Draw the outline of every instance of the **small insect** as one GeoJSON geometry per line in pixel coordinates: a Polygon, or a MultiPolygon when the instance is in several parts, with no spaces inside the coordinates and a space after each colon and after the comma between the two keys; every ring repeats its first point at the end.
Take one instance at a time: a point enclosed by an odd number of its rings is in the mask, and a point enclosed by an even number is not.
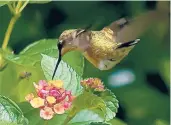
{"type": "Polygon", "coordinates": [[[115,21],[108,26],[104,27],[102,30],[98,31],[93,31],[86,29],[74,29],[66,30],[61,34],[59,38],[59,42],[57,46],[59,51],[59,57],[53,74],[52,79],[54,78],[55,73],[63,55],[73,50],[82,52],[83,56],[91,63],[97,68],[101,70],[107,70],[111,69],[129,54],[129,53],[140,40],[140,39],[137,38],[140,37],[148,28],[151,24],[152,23],[158,21],[166,16],[166,14],[159,13],[156,11],[150,11],[148,12],[143,14],[133,19],[130,19],[122,18],[116,21],[115,21]]]}
{"type": "Polygon", "coordinates": [[[28,78],[32,75],[31,72],[24,71],[20,73],[19,78],[22,79],[30,79],[28,78]]]}

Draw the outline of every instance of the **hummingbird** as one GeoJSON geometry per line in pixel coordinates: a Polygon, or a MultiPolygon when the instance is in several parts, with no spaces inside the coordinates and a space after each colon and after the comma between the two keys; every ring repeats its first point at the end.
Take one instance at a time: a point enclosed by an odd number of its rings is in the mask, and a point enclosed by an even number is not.
{"type": "Polygon", "coordinates": [[[136,17],[132,19],[122,18],[113,22],[99,31],[93,31],[88,29],[90,28],[78,29],[72,29],[66,30],[60,35],[58,44],[57,45],[59,52],[58,60],[55,69],[53,73],[52,79],[54,78],[57,68],[61,60],[62,56],[71,51],[77,51],[81,52],[86,59],[97,68],[100,70],[109,70],[111,69],[128,55],[129,53],[140,40],[139,38],[146,29],[149,28],[150,24],[154,22],[155,21],[162,19],[163,14],[160,14],[156,11],[150,11],[136,17]]]}

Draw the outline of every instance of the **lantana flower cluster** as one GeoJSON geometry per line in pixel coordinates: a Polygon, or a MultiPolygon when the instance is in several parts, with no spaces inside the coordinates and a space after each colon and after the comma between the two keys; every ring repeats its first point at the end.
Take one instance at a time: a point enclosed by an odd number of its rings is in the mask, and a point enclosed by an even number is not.
{"type": "Polygon", "coordinates": [[[89,79],[85,79],[81,81],[81,85],[86,89],[88,90],[99,91],[105,91],[103,83],[99,78],[87,78],[89,79]]]}
{"type": "Polygon", "coordinates": [[[71,91],[68,91],[63,88],[63,82],[60,80],[48,81],[48,82],[44,80],[40,80],[38,84],[34,83],[33,83],[36,90],[37,96],[35,97],[33,93],[28,94],[25,98],[31,105],[34,108],[40,108],[40,117],[47,120],[51,119],[56,114],[62,114],[71,107],[74,97],[71,93],[71,91]]]}

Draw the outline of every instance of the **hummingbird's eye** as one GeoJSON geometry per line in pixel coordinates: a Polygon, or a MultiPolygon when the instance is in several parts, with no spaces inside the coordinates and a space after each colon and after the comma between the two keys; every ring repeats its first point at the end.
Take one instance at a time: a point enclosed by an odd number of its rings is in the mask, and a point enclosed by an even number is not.
{"type": "Polygon", "coordinates": [[[62,44],[63,42],[64,41],[59,39],[59,43],[62,44]]]}

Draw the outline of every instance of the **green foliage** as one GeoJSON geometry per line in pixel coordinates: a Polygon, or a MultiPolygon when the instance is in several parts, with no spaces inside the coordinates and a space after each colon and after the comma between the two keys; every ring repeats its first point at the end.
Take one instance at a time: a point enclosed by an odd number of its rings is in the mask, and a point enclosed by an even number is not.
{"type": "Polygon", "coordinates": [[[100,111],[101,110],[88,110],[85,109],[77,113],[75,117],[69,122],[69,125],[88,125],[92,123],[93,122],[102,122],[103,120],[103,119],[100,115],[100,111]],[[97,113],[98,111],[99,111],[99,113],[97,113]],[[96,114],[95,112],[96,111],[96,114]]]}
{"type": "Polygon", "coordinates": [[[3,125],[27,125],[28,123],[27,119],[24,116],[20,108],[10,99],[4,96],[0,96],[0,124],[3,125]]]}
{"type": "Polygon", "coordinates": [[[170,87],[170,60],[168,59],[162,59],[162,61],[160,63],[159,70],[161,75],[163,79],[167,84],[168,88],[170,87]]]}
{"type": "Polygon", "coordinates": [[[42,4],[47,3],[53,1],[51,0],[29,0],[29,3],[36,4],[42,4]]]}
{"type": "Polygon", "coordinates": [[[154,124],[155,125],[169,125],[169,123],[164,120],[157,119],[154,124]]]}
{"type": "Polygon", "coordinates": [[[119,108],[118,101],[119,100],[117,100],[115,95],[109,90],[107,90],[103,92],[100,94],[100,96],[104,101],[106,105],[106,110],[107,112],[106,117],[107,121],[113,119],[115,116],[117,112],[118,106],[119,108]]]}
{"type": "Polygon", "coordinates": [[[106,111],[105,106],[106,106],[104,101],[99,97],[95,95],[90,92],[87,92],[85,91],[81,94],[74,100],[73,105],[75,109],[73,110],[77,112],[81,110],[88,109],[92,110],[95,109],[99,109],[101,111],[100,114],[100,115],[102,114],[101,118],[102,117],[105,118],[106,111]]]}
{"type": "Polygon", "coordinates": [[[70,122],[69,125],[127,125],[127,124],[120,120],[116,118],[113,119],[107,122],[103,122],[103,119],[97,114],[92,111],[88,110],[83,110],[77,114],[70,122]]]}
{"type": "MultiPolygon", "coordinates": [[[[75,112],[79,112],[78,111],[87,109],[92,111],[97,114],[98,114],[99,118],[100,116],[102,120],[103,118],[103,121],[108,121],[112,119],[113,119],[113,116],[114,118],[117,111],[118,106],[118,102],[113,93],[109,92],[109,90],[106,90],[104,93],[103,91],[101,96],[98,96],[90,92],[87,92],[85,91],[75,99],[73,103],[74,109],[75,112]],[[109,99],[111,100],[108,100],[109,99]]],[[[88,116],[88,112],[87,114],[84,114],[88,116]]],[[[89,122],[91,122],[90,119],[89,122]]],[[[80,117],[79,119],[81,119],[80,117]]]]}
{"type": "MultiPolygon", "coordinates": [[[[40,68],[40,66],[31,64],[25,63],[25,56],[15,55],[11,54],[4,54],[7,64],[7,65],[0,73],[0,83],[1,87],[0,92],[1,94],[7,96],[11,98],[17,102],[20,102],[25,100],[24,98],[26,95],[27,94],[34,90],[33,85],[32,83],[39,80],[39,79],[43,79],[44,77],[43,73],[41,73],[42,71],[40,68]],[[27,77],[27,75],[25,78],[25,72],[31,73],[31,76],[27,77]],[[6,91],[7,90],[9,91],[6,91]]],[[[28,61],[30,59],[31,61],[31,58],[27,57],[28,61]]]]}
{"type": "Polygon", "coordinates": [[[0,1],[0,7],[5,5],[9,2],[11,1],[0,1]]]}
{"type": "Polygon", "coordinates": [[[107,123],[97,122],[93,122],[89,125],[111,125],[107,123]]]}
{"type": "Polygon", "coordinates": [[[115,118],[111,120],[108,122],[112,125],[127,125],[127,124],[119,119],[115,118]]]}

